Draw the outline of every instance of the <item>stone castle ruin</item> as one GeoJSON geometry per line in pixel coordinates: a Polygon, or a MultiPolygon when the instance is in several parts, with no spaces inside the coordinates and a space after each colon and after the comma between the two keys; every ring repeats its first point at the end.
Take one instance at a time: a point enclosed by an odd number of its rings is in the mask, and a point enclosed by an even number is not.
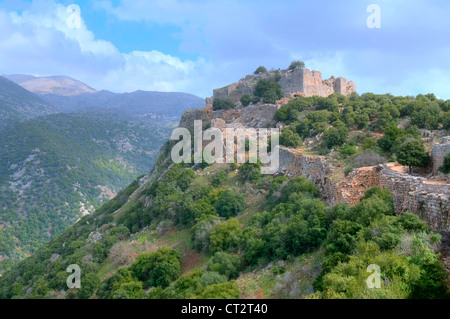
{"type": "Polygon", "coordinates": [[[446,137],[442,139],[442,143],[434,145],[431,151],[432,173],[432,174],[436,175],[439,174],[439,168],[443,165],[445,156],[450,153],[450,137],[446,137]]]}
{"type": "Polygon", "coordinates": [[[341,77],[336,78],[333,76],[326,80],[322,80],[322,74],[318,71],[314,71],[304,68],[296,68],[292,70],[271,71],[254,75],[249,75],[235,83],[229,85],[223,88],[214,90],[212,98],[207,99],[207,105],[212,105],[212,99],[220,97],[226,97],[231,99],[235,102],[239,101],[241,97],[245,94],[253,95],[253,91],[256,84],[260,79],[278,77],[278,82],[281,86],[284,97],[289,99],[299,96],[303,96],[307,97],[316,95],[326,97],[334,93],[339,93],[344,95],[348,95],[356,91],[356,87],[355,82],[347,80],[341,77]]]}
{"type": "MultiPolygon", "coordinates": [[[[405,167],[392,163],[356,169],[347,176],[338,174],[339,168],[335,167],[326,156],[308,154],[299,149],[280,147],[280,164],[278,172],[290,177],[303,176],[312,181],[319,188],[321,198],[331,205],[343,202],[353,205],[360,201],[366,191],[374,186],[386,187],[393,193],[395,210],[399,213],[408,211],[418,215],[429,224],[431,228],[437,231],[450,232],[450,191],[449,176],[438,172],[439,167],[443,164],[444,157],[450,152],[450,137],[443,137],[436,141],[431,151],[431,173],[428,177],[435,176],[439,179],[411,175],[401,169],[405,167]]],[[[355,91],[355,83],[340,77],[321,80],[321,72],[300,68],[292,70],[274,71],[255,75],[249,75],[237,82],[220,89],[215,90],[212,98],[207,99],[207,107],[196,110],[189,110],[184,113],[178,126],[187,128],[193,126],[194,120],[201,120],[212,127],[221,129],[237,127],[248,128],[275,127],[276,122],[272,121],[276,112],[280,105],[259,103],[250,105],[244,108],[238,102],[244,93],[252,95],[254,87],[259,79],[271,77],[276,71],[280,75],[279,82],[286,100],[299,96],[327,96],[334,93],[339,93],[347,95],[355,91]],[[236,102],[237,107],[227,110],[213,110],[211,106],[213,99],[218,97],[227,97],[236,102]]]]}

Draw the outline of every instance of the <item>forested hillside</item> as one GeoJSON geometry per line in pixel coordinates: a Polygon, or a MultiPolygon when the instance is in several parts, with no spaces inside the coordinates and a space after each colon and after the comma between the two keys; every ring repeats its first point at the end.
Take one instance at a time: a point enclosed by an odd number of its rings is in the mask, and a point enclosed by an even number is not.
{"type": "Polygon", "coordinates": [[[171,146],[167,143],[152,174],[140,181],[136,181],[91,215],[85,216],[70,229],[8,272],[0,280],[0,298],[270,298],[446,298],[446,271],[435,249],[440,241],[440,234],[435,234],[415,215],[408,213],[395,216],[392,197],[389,191],[376,187],[368,191],[363,199],[353,207],[343,204],[328,208],[318,197],[318,188],[304,177],[262,176],[258,164],[228,165],[172,165],[167,157],[171,146]],[[68,290],[66,284],[66,266],[77,263],[82,269],[82,288],[68,290]],[[366,268],[370,263],[381,266],[381,289],[371,289],[366,285],[367,273],[366,268]]]}
{"type": "Polygon", "coordinates": [[[0,131],[0,229],[0,255],[17,258],[33,252],[54,236],[60,234],[82,216],[92,211],[105,201],[109,199],[139,175],[149,171],[154,165],[159,148],[168,137],[174,122],[148,119],[137,121],[135,117],[122,112],[109,111],[97,109],[87,112],[67,114],[57,114],[21,122],[7,127],[0,131]]]}
{"type": "Polygon", "coordinates": [[[39,116],[51,114],[56,112],[56,108],[52,105],[44,101],[44,100],[11,81],[1,76],[0,77],[0,130],[10,124],[26,119],[34,118],[39,116]]]}
{"type": "MultiPolygon", "coordinates": [[[[72,112],[94,108],[114,109],[132,113],[146,114],[149,113],[161,116],[170,117],[180,117],[185,110],[203,107],[205,104],[204,99],[191,94],[179,92],[167,92],[145,91],[140,90],[129,93],[116,93],[105,90],[97,91],[81,81],[65,76],[36,77],[27,75],[16,74],[5,76],[28,90],[34,93],[36,98],[40,98],[58,112],[72,112]]],[[[29,91],[27,95],[33,95],[29,91]]]]}
{"type": "MultiPolygon", "coordinates": [[[[396,215],[393,197],[389,190],[376,186],[367,190],[362,198],[353,206],[343,203],[327,206],[316,185],[303,176],[261,175],[260,164],[173,164],[169,154],[175,142],[167,142],[162,148],[157,162],[151,173],[133,182],[113,199],[79,221],[28,258],[13,267],[0,278],[0,298],[287,298],[447,298],[447,271],[439,255],[441,235],[432,231],[418,216],[407,211],[396,215]],[[66,268],[73,263],[82,268],[82,289],[68,289],[66,268]],[[379,265],[381,273],[381,289],[370,289],[366,283],[369,265],[379,265]]],[[[449,101],[438,100],[432,94],[413,97],[368,94],[346,96],[334,94],[327,98],[315,97],[297,97],[278,109],[272,121],[283,125],[280,141],[282,145],[311,154],[322,154],[348,174],[354,167],[384,163],[397,159],[412,167],[428,165],[427,145],[422,137],[427,131],[445,133],[448,128],[449,101]]],[[[230,109],[244,106],[222,99],[213,104],[213,109],[225,105],[230,109]]],[[[260,96],[245,103],[259,105],[260,96]]],[[[225,119],[227,113],[217,113],[225,119]]],[[[88,136],[95,136],[95,129],[88,136]]]]}
{"type": "Polygon", "coordinates": [[[138,113],[150,113],[172,117],[180,117],[186,109],[200,108],[204,106],[204,100],[191,94],[174,92],[162,92],[140,91],[129,93],[115,93],[108,91],[100,91],[95,93],[88,93],[72,96],[64,96],[53,94],[40,94],[39,96],[51,104],[56,106],[60,112],[71,112],[86,108],[98,107],[112,109],[116,109],[129,112],[138,113]]]}

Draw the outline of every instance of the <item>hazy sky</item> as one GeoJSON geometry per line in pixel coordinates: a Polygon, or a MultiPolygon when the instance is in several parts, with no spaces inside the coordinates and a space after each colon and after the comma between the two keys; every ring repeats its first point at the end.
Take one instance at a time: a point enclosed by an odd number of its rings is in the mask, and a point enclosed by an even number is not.
{"type": "Polygon", "coordinates": [[[212,90],[238,80],[263,65],[270,69],[286,68],[293,59],[302,59],[308,68],[321,71],[324,79],[332,75],[345,77],[356,82],[358,92],[390,93],[398,95],[413,95],[432,92],[441,98],[450,99],[450,1],[409,1],[397,0],[385,1],[369,0],[330,1],[200,0],[194,1],[170,0],[148,1],[125,0],[73,1],[39,0],[29,1],[0,1],[0,74],[67,75],[77,78],[96,88],[121,92],[138,90],[183,91],[204,97],[212,95],[212,90]],[[381,28],[368,28],[366,21],[370,14],[366,9],[372,3],[379,5],[381,12],[381,28]],[[78,25],[73,10],[67,9],[72,3],[80,7],[81,20],[78,25]]]}

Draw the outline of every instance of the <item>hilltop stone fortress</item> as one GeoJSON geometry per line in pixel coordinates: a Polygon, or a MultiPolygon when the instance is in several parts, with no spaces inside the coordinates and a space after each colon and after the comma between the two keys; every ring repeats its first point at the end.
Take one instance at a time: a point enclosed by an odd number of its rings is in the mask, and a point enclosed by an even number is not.
{"type": "MultiPolygon", "coordinates": [[[[408,211],[418,215],[429,224],[431,228],[437,231],[450,232],[450,181],[449,174],[445,175],[438,171],[446,154],[450,153],[450,137],[442,137],[435,141],[431,152],[432,166],[427,177],[410,175],[405,168],[395,163],[389,163],[375,166],[356,169],[347,176],[325,156],[312,155],[300,149],[295,149],[280,147],[279,157],[280,163],[278,172],[290,177],[303,176],[315,183],[319,189],[321,198],[329,205],[333,205],[343,202],[353,205],[357,203],[367,190],[374,186],[386,187],[393,193],[395,210],[399,213],[408,211]]],[[[244,107],[238,102],[241,96],[246,93],[251,95],[257,80],[271,75],[266,73],[257,75],[249,75],[239,81],[221,89],[214,90],[213,97],[207,99],[207,106],[201,109],[189,110],[184,113],[180,122],[180,127],[191,127],[194,120],[202,120],[204,124],[223,130],[227,128],[247,128],[280,127],[280,123],[274,122],[274,116],[280,105],[266,104],[260,103],[244,107]],[[213,99],[225,96],[233,99],[236,103],[236,107],[227,111],[221,110],[213,111],[212,106],[213,99]]],[[[310,71],[306,69],[280,70],[281,77],[280,82],[285,98],[283,102],[296,96],[310,96],[314,95],[327,96],[333,93],[341,93],[347,95],[355,91],[355,83],[341,78],[331,78],[325,81],[321,80],[321,73],[317,71],[310,71]]]]}
{"type": "Polygon", "coordinates": [[[326,97],[334,93],[338,93],[346,95],[356,92],[356,86],[353,81],[349,81],[341,77],[335,78],[333,75],[330,79],[322,80],[322,74],[318,71],[314,71],[304,68],[296,68],[292,70],[273,71],[254,75],[249,75],[235,83],[229,85],[223,88],[214,90],[212,98],[207,99],[207,106],[211,106],[214,98],[223,97],[231,98],[234,102],[238,102],[244,94],[252,95],[255,86],[258,80],[271,77],[278,74],[280,76],[279,85],[280,83],[285,98],[293,98],[299,96],[303,96],[307,97],[316,95],[326,97]]]}

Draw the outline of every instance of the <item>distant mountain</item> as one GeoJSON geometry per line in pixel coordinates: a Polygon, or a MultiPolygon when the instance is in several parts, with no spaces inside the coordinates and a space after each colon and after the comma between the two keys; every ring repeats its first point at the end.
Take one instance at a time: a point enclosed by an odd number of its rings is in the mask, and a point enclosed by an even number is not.
{"type": "Polygon", "coordinates": [[[56,94],[40,94],[39,96],[56,107],[62,112],[71,112],[86,108],[96,107],[123,110],[135,113],[152,113],[162,115],[180,117],[186,109],[200,108],[205,106],[205,101],[201,98],[187,93],[167,92],[141,91],[137,91],[130,93],[115,93],[103,90],[92,94],[82,94],[74,96],[64,96],[56,94]]]}
{"type": "Polygon", "coordinates": [[[65,114],[56,114],[13,124],[0,131],[0,258],[5,257],[20,257],[33,252],[55,235],[59,234],[79,218],[98,207],[102,202],[111,198],[140,174],[147,172],[153,167],[160,147],[168,138],[176,122],[141,118],[139,124],[135,118],[123,112],[96,109],[88,112],[65,114]]]}
{"type": "Polygon", "coordinates": [[[13,82],[4,77],[0,76],[0,130],[6,126],[22,120],[34,118],[39,116],[51,114],[56,112],[56,107],[50,104],[39,97],[13,82]]]}
{"type": "Polygon", "coordinates": [[[93,211],[104,201],[109,199],[139,175],[150,170],[155,163],[158,150],[169,137],[172,130],[177,124],[182,113],[187,109],[204,107],[204,100],[191,94],[137,91],[132,93],[119,94],[107,91],[95,91],[85,84],[69,77],[59,76],[42,78],[26,75],[10,75],[10,80],[0,76],[0,261],[5,257],[19,258],[34,252],[54,236],[61,233],[83,215],[93,211]]]}
{"type": "Polygon", "coordinates": [[[114,93],[106,90],[96,91],[86,84],[72,78],[65,76],[36,77],[28,75],[8,75],[6,77],[39,96],[48,103],[54,106],[58,111],[67,113],[94,107],[123,110],[138,114],[150,113],[172,117],[180,117],[186,109],[202,108],[206,105],[204,99],[191,94],[175,92],[137,91],[130,93],[114,93]]]}
{"type": "Polygon", "coordinates": [[[73,96],[86,93],[93,93],[97,92],[95,89],[82,82],[67,76],[60,76],[36,77],[28,75],[16,74],[4,76],[7,78],[22,86],[24,88],[33,93],[40,94],[55,94],[63,96],[73,96]]]}

